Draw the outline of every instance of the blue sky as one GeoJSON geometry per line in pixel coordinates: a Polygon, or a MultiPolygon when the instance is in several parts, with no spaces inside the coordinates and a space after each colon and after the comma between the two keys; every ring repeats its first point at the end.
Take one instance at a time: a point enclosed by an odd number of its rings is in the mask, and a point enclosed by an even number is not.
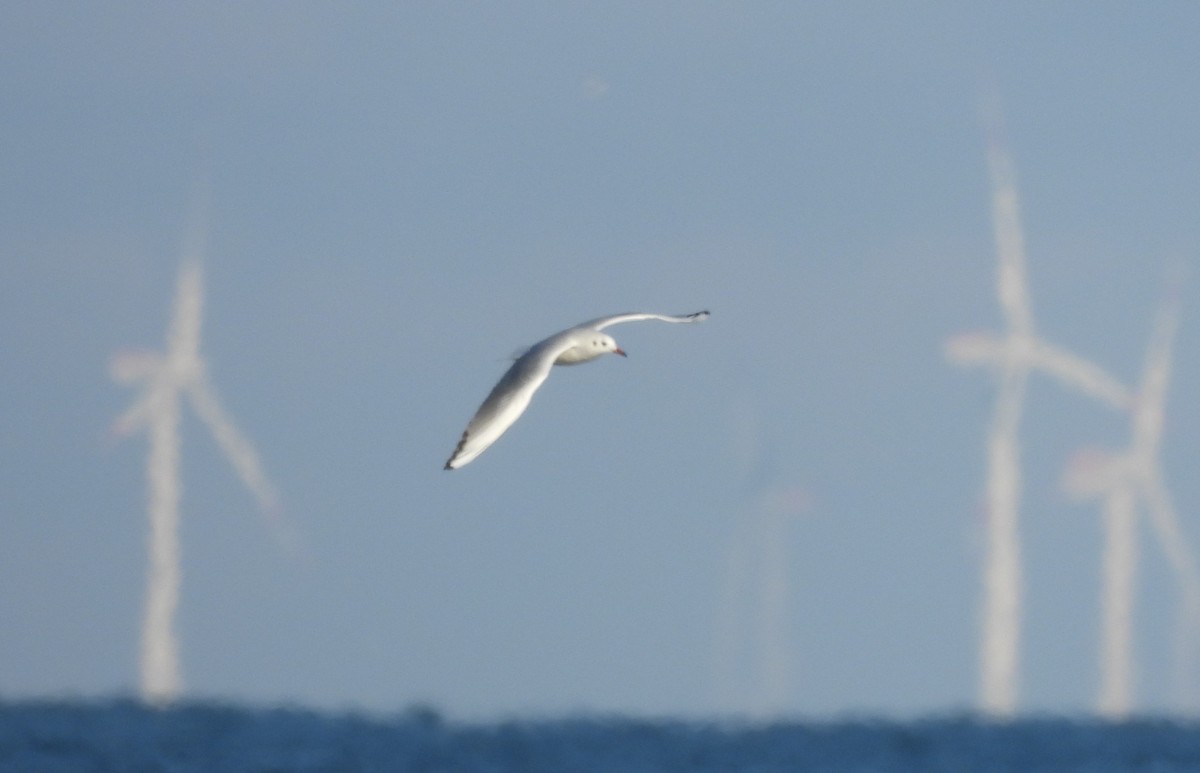
{"type": "MultiPolygon", "coordinates": [[[[773,492],[803,492],[786,527],[786,688],[772,710],[818,716],[865,711],[907,716],[974,705],[985,438],[995,388],[985,373],[956,370],[941,354],[948,335],[1000,325],[980,101],[999,98],[1018,175],[1035,317],[1044,334],[1133,383],[1171,265],[1183,267],[1182,320],[1167,415],[1163,469],[1185,526],[1200,548],[1197,261],[1200,250],[1199,10],[1187,3],[653,4],[124,4],[11,4],[0,11],[0,152],[6,184],[0,194],[0,696],[99,695],[134,692],[146,560],[145,437],[114,442],[105,431],[136,394],[107,379],[108,358],[124,348],[162,348],[192,200],[205,169],[211,180],[203,350],[220,399],[257,448],[305,549],[282,551],[205,428],[192,414],[183,421],[183,584],[178,623],[189,695],[384,710],[424,701],[461,716],[586,710],[703,715],[762,709],[753,591],[737,596],[734,633],[721,627],[731,551],[773,492]],[[449,474],[440,467],[513,350],[581,320],[628,309],[681,313],[705,308],[713,317],[701,326],[625,325],[611,331],[630,356],[556,371],[518,424],[474,464],[449,474]],[[720,636],[738,639],[737,663],[721,662],[720,636]]],[[[1027,591],[1021,705],[1025,711],[1087,711],[1096,692],[1100,527],[1094,507],[1070,505],[1056,487],[1065,459],[1081,444],[1123,445],[1126,421],[1034,378],[1023,422],[1027,591]]],[[[1138,708],[1173,710],[1168,664],[1173,580],[1147,535],[1138,598],[1138,708]]]]}

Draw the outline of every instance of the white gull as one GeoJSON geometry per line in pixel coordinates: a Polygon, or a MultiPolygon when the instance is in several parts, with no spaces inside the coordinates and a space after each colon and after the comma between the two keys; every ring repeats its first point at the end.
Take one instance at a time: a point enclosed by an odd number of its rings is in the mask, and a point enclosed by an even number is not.
{"type": "Polygon", "coordinates": [[[586,362],[608,353],[626,356],[612,337],[600,331],[618,323],[645,320],[656,320],[674,323],[694,323],[709,318],[708,310],[679,316],[635,312],[613,315],[589,321],[552,335],[531,347],[519,356],[491,391],[468,425],[444,469],[456,469],[471,462],[499,438],[525,411],[533,395],[548,376],[553,365],[571,365],[586,362]]]}

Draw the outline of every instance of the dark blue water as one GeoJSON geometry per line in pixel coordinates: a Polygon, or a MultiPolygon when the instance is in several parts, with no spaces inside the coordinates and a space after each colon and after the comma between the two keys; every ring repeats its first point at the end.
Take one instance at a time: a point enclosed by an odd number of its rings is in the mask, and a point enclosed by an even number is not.
{"type": "Polygon", "coordinates": [[[249,709],[217,704],[188,704],[166,710],[154,710],[134,701],[0,703],[0,771],[20,773],[102,771],[466,771],[509,772],[642,771],[954,771],[1090,771],[1200,771],[1200,724],[1147,719],[1120,723],[1041,718],[996,725],[965,716],[912,721],[838,721],[750,725],[609,717],[590,717],[470,724],[444,720],[432,709],[416,709],[388,717],[319,713],[297,709],[249,709]]]}

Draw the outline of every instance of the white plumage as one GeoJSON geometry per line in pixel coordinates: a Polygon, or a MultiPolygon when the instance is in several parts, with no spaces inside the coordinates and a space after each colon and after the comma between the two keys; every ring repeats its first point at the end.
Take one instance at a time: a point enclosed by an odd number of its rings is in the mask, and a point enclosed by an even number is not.
{"type": "Polygon", "coordinates": [[[694,323],[709,318],[708,310],[680,316],[633,312],[598,318],[557,333],[532,346],[519,357],[497,383],[470,421],[454,451],[443,469],[456,469],[472,461],[500,437],[525,411],[533,395],[548,376],[553,365],[571,365],[589,361],[607,353],[625,355],[611,336],[602,332],[604,328],[620,323],[644,320],[656,320],[674,323],[694,323]]]}

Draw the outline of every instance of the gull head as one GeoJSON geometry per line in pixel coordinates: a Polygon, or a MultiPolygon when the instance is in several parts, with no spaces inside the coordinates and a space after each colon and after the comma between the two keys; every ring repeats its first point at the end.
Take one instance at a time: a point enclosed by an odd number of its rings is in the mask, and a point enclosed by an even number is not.
{"type": "Polygon", "coordinates": [[[586,362],[609,353],[627,356],[612,337],[600,331],[592,330],[585,330],[578,333],[574,345],[562,352],[556,360],[555,364],[568,365],[586,362]]]}

